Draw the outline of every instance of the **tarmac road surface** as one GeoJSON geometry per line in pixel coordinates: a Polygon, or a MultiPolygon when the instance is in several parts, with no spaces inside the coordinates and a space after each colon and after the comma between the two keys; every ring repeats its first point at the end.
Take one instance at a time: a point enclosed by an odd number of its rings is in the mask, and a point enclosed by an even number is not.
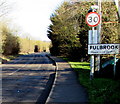
{"type": "Polygon", "coordinates": [[[46,57],[46,53],[33,53],[35,54],[23,55],[19,57],[14,60],[11,61],[6,64],[2,64],[2,100],[3,104],[35,104],[38,100],[38,99],[41,95],[45,89],[46,87],[46,85],[49,79],[49,77],[53,72],[54,74],[55,66],[52,65],[52,61],[50,60],[46,57]]]}

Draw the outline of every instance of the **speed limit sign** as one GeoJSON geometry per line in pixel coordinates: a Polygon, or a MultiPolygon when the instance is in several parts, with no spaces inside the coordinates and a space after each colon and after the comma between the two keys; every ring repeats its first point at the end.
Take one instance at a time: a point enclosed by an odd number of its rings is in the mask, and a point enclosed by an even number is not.
{"type": "Polygon", "coordinates": [[[91,12],[87,14],[86,18],[86,22],[89,26],[93,27],[97,26],[100,22],[100,15],[98,13],[94,12],[91,12]]]}

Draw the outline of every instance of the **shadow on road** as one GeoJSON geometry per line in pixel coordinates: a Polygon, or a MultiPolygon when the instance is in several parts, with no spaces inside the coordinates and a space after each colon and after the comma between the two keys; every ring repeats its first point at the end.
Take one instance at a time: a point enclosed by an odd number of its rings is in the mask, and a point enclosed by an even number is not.
{"type": "Polygon", "coordinates": [[[38,99],[36,103],[37,104],[45,104],[46,101],[48,97],[51,90],[52,86],[54,82],[55,76],[56,73],[52,73],[54,74],[51,74],[45,88],[45,91],[44,89],[41,95],[38,99]]]}

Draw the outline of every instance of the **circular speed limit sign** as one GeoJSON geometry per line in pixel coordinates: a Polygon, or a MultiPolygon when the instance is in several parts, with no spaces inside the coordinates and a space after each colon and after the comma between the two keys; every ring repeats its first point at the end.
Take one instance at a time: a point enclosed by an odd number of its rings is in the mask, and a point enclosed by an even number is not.
{"type": "Polygon", "coordinates": [[[97,26],[100,22],[100,15],[98,13],[94,12],[91,12],[87,14],[86,18],[86,22],[89,26],[93,27],[97,26]]]}

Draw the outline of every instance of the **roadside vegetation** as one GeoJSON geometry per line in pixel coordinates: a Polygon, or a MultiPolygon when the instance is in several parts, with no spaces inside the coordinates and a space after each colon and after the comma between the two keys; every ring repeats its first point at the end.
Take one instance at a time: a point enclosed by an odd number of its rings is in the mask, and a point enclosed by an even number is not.
{"type": "MultiPolygon", "coordinates": [[[[92,5],[96,4],[93,2],[65,2],[51,15],[50,19],[52,23],[49,27],[48,30],[48,36],[52,43],[51,47],[50,48],[51,55],[62,56],[69,58],[72,62],[70,62],[71,66],[76,72],[78,76],[79,81],[87,90],[89,95],[89,99],[91,103],[91,104],[96,103],[96,104],[100,103],[102,104],[119,103],[120,99],[120,80],[116,80],[105,78],[95,78],[91,81],[89,77],[90,71],[89,58],[87,46],[88,46],[88,32],[91,28],[85,23],[85,18],[91,5],[92,5]],[[74,62],[72,61],[77,61],[82,61],[84,62],[74,62]]],[[[31,39],[28,37],[23,38],[19,37],[19,33],[9,27],[9,23],[5,23],[1,22],[1,18],[0,20],[0,60],[1,58],[5,61],[8,61],[15,58],[16,57],[21,53],[23,54],[30,53],[34,52],[34,45],[38,45],[40,53],[41,52],[45,50],[49,50],[50,42],[45,42],[31,39]]],[[[119,29],[120,25],[118,22],[118,18],[116,10],[116,8],[113,2],[104,2],[106,3],[102,3],[102,24],[101,39],[101,43],[120,43],[119,29]]],[[[4,6],[5,2],[1,2],[1,0],[0,1],[0,9],[4,10],[5,9],[5,13],[0,12],[0,19],[4,14],[8,13],[7,9],[3,8],[8,6],[4,6]]],[[[110,57],[110,55],[104,55],[103,58],[110,57]]]]}
{"type": "Polygon", "coordinates": [[[0,30],[1,32],[0,36],[1,34],[0,38],[1,36],[1,43],[2,41],[1,46],[0,53],[2,53],[4,55],[9,55],[13,54],[14,55],[19,53],[20,51],[19,36],[18,38],[17,34],[15,34],[13,30],[10,29],[7,25],[8,24],[2,23],[4,24],[0,24],[1,26],[0,30]]]}
{"type": "MultiPolygon", "coordinates": [[[[52,55],[61,56],[67,57],[73,59],[71,60],[85,61],[89,61],[88,50],[87,48],[88,44],[88,30],[91,30],[91,26],[90,28],[85,22],[85,18],[88,13],[89,8],[90,10],[91,5],[93,5],[96,3],[94,2],[75,2],[71,0],[71,2],[65,2],[51,15],[50,19],[52,23],[49,27],[48,30],[48,36],[50,40],[51,38],[52,43],[52,47],[51,45],[50,51],[52,55]]],[[[120,25],[118,22],[118,18],[117,14],[116,7],[114,4],[114,2],[102,2],[102,24],[101,39],[101,43],[105,43],[103,44],[110,43],[120,43],[119,29],[120,25]]],[[[103,57],[109,57],[111,56],[107,55],[103,57]]]]}
{"type": "Polygon", "coordinates": [[[38,51],[41,52],[45,50],[45,51],[49,51],[49,48],[50,42],[43,41],[37,40],[32,39],[28,34],[24,34],[24,37],[20,37],[21,33],[19,30],[19,28],[16,29],[16,26],[13,27],[14,23],[13,25],[12,23],[7,16],[11,10],[12,4],[9,4],[9,2],[5,0],[0,0],[0,11],[1,9],[0,14],[0,62],[4,63],[19,56],[19,55],[24,54],[33,53],[34,51],[35,45],[37,45],[39,49],[38,51]]]}
{"type": "Polygon", "coordinates": [[[50,42],[43,41],[30,39],[31,38],[28,37],[24,38],[19,38],[20,44],[20,53],[33,53],[34,51],[35,45],[37,45],[39,49],[38,50],[39,52],[43,52],[45,49],[48,53],[50,45],[50,42]]]}
{"type": "MultiPolygon", "coordinates": [[[[52,23],[49,27],[48,30],[48,36],[52,43],[52,45],[50,49],[51,54],[54,55],[63,57],[67,57],[63,59],[67,60],[69,59],[71,66],[75,71],[77,73],[78,79],[81,85],[85,87],[88,93],[89,97],[89,102],[92,104],[99,104],[97,103],[104,104],[112,104],[119,103],[120,99],[120,80],[118,79],[116,80],[111,78],[101,77],[96,77],[92,80],[90,80],[90,58],[88,54],[88,30],[91,30],[91,26],[90,28],[85,22],[85,18],[91,6],[95,4],[95,2],[84,2],[75,2],[71,0],[73,2],[65,2],[52,14],[50,18],[52,23]]],[[[119,20],[114,2],[102,2],[102,18],[101,39],[101,43],[107,44],[114,43],[120,43],[120,38],[119,31],[120,25],[119,20]]],[[[103,62],[111,57],[113,57],[113,55],[101,55],[101,62],[103,62]]],[[[117,55],[119,59],[120,55],[117,55]]],[[[112,66],[108,67],[111,68],[111,67],[112,66]]]]}
{"type": "Polygon", "coordinates": [[[120,100],[120,80],[115,80],[108,78],[95,78],[92,80],[90,80],[90,63],[86,62],[68,62],[72,65],[71,66],[75,71],[77,73],[78,79],[81,85],[86,88],[87,93],[88,91],[89,100],[90,104],[99,104],[97,103],[102,104],[118,104],[120,100]]]}
{"type": "Polygon", "coordinates": [[[37,45],[39,49],[38,51],[40,52],[45,51],[49,51],[50,42],[43,41],[37,40],[32,39],[28,34],[24,34],[24,37],[20,37],[21,33],[19,30],[19,28],[16,29],[16,25],[15,27],[13,23],[12,25],[12,21],[8,18],[7,19],[7,15],[9,15],[10,11],[12,11],[11,7],[13,7],[13,3],[12,5],[9,1],[5,0],[0,0],[0,11],[1,9],[0,14],[0,61],[2,61],[4,63],[19,56],[19,55],[24,54],[33,53],[34,51],[35,45],[37,45]]]}
{"type": "Polygon", "coordinates": [[[49,48],[50,42],[46,42],[32,39],[28,37],[27,36],[23,38],[21,37],[19,37],[19,32],[16,32],[16,30],[12,29],[9,27],[9,23],[3,22],[5,23],[1,22],[0,23],[0,58],[2,59],[3,63],[15,58],[21,54],[25,54],[34,53],[34,49],[36,44],[39,48],[38,52],[39,50],[39,52],[43,52],[44,50],[49,51],[49,48]]]}

